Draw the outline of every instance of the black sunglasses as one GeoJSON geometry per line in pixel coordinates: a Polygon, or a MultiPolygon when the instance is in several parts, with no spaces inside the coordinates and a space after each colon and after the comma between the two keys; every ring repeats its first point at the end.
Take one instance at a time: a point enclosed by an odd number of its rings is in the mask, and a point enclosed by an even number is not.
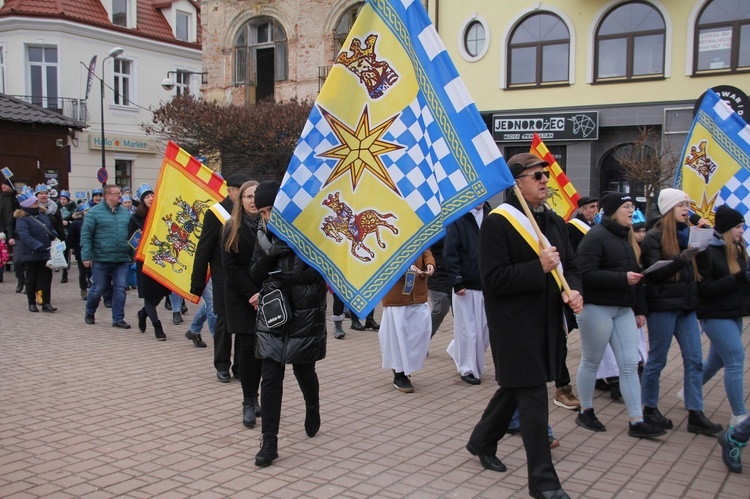
{"type": "Polygon", "coordinates": [[[522,174],[517,176],[517,178],[529,176],[533,176],[536,181],[540,181],[542,180],[542,176],[546,177],[548,180],[550,177],[550,173],[547,169],[542,171],[538,171],[531,173],[522,174]]]}

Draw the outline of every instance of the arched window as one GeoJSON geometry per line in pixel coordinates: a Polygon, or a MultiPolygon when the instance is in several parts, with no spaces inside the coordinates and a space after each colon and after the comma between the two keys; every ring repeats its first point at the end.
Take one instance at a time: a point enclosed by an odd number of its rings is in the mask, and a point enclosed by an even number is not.
{"type": "Polygon", "coordinates": [[[364,6],[364,2],[357,2],[357,3],[348,8],[342,15],[337,24],[333,34],[334,48],[333,59],[334,61],[341,50],[348,35],[357,17],[364,6]]]}
{"type": "Polygon", "coordinates": [[[704,6],[697,20],[694,53],[694,73],[721,71],[726,72],[733,72],[750,69],[750,2],[737,0],[712,0],[704,6]]]}
{"type": "Polygon", "coordinates": [[[569,61],[570,39],[568,28],[560,18],[552,14],[546,13],[538,13],[526,17],[513,31],[509,39],[508,54],[508,80],[509,86],[540,86],[550,84],[567,84],[569,80],[569,61]]]}
{"type": "Polygon", "coordinates": [[[652,6],[643,2],[629,2],[617,6],[604,17],[596,32],[595,69],[596,81],[641,79],[645,77],[650,78],[664,76],[664,63],[666,30],[663,16],[652,6]]]}
{"type": "Polygon", "coordinates": [[[255,101],[274,96],[274,82],[287,80],[287,42],[285,32],[281,24],[271,18],[257,18],[251,20],[240,28],[235,38],[234,51],[234,83],[238,85],[256,86],[255,95],[255,101]]]}

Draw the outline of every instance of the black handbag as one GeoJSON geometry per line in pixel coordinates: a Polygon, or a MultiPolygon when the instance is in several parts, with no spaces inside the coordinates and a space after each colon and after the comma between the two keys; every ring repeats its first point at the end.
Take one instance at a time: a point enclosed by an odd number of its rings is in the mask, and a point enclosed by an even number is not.
{"type": "Polygon", "coordinates": [[[281,289],[275,289],[263,295],[259,306],[259,310],[267,327],[272,328],[278,328],[284,325],[291,319],[292,313],[288,299],[284,294],[281,289]]]}

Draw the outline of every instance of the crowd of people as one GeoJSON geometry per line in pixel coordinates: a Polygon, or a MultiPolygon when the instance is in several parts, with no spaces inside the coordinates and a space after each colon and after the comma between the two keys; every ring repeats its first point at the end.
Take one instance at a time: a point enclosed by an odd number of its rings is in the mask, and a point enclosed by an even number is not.
{"type": "MultiPolygon", "coordinates": [[[[351,313],[352,329],[378,331],[383,368],[392,371],[394,388],[406,394],[416,391],[410,377],[424,366],[432,337],[449,311],[453,311],[454,337],[447,350],[463,383],[479,385],[485,372],[485,352],[490,348],[498,386],[465,445],[485,469],[501,473],[508,469],[497,456],[498,443],[506,434],[520,432],[526,452],[530,494],[534,497],[565,498],[549,451],[558,444],[550,429],[547,384],[555,381],[554,404],[576,412],[575,423],[587,431],[607,431],[594,411],[594,389],[603,386],[626,404],[630,437],[658,438],[674,427],[672,421],[658,410],[660,378],[673,337],[682,351],[685,387],[679,393],[688,412],[688,432],[719,437],[724,462],[730,471],[741,472],[741,451],[750,437],[750,419],[744,404],[742,318],[750,314],[750,286],[743,214],[726,206],[717,207],[713,228],[706,219],[690,215],[688,195],[678,189],[662,188],[657,201],[658,213],[646,224],[629,193],[611,192],[580,198],[577,216],[567,223],[546,206],[548,163],[525,152],[507,160],[516,184],[497,209],[481,203],[448,227],[445,238],[420,254],[383,298],[381,323],[371,314],[362,321],[351,313]],[[721,369],[732,414],[727,430],[704,414],[702,386],[721,369]],[[577,398],[566,366],[567,334],[579,330],[582,356],[576,376],[577,398]],[[714,230],[707,249],[690,244],[691,227],[714,230]],[[701,347],[701,329],[711,344],[704,360],[701,347]]],[[[285,365],[291,364],[305,402],[304,430],[312,438],[321,426],[320,388],[315,365],[326,356],[327,287],[322,277],[266,226],[280,185],[272,181],[258,182],[241,173],[227,177],[227,197],[205,212],[191,276],[191,293],[203,298],[185,337],[200,349],[207,346],[200,334],[205,321],[213,337],[215,377],[222,383],[238,377],[242,388],[242,425],[253,429],[261,418],[261,447],[255,458],[256,466],[269,466],[277,457],[285,365]]],[[[30,312],[55,312],[51,299],[52,270],[46,265],[54,239],[67,241],[66,259],[76,258],[85,324],[94,324],[101,300],[111,311],[113,328],[131,329],[125,317],[127,279],[154,197],[154,189],[142,183],[135,194],[114,184],[93,191],[90,200],[76,205],[63,190],[56,204],[44,183],[18,193],[6,178],[0,199],[0,247],[12,245],[19,294],[25,290],[30,312]]],[[[167,340],[157,311],[162,299],[171,306],[174,324],[181,322],[181,297],[169,301],[170,289],[143,272],[143,262],[134,262],[138,298],[144,301],[136,316],[138,331],[145,332],[150,321],[156,340],[167,340]]],[[[344,340],[344,303],[334,295],[333,337],[344,340]]],[[[60,278],[67,283],[67,267],[60,278]]]]}

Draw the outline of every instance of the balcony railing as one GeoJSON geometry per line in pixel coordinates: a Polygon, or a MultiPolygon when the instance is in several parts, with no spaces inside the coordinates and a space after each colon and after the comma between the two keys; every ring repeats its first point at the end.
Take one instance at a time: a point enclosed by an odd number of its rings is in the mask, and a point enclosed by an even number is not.
{"type": "Polygon", "coordinates": [[[11,95],[11,97],[33,104],[60,114],[66,117],[83,122],[87,122],[90,117],[87,107],[86,101],[80,99],[60,97],[56,98],[52,98],[33,96],[15,95],[11,95]]]}

